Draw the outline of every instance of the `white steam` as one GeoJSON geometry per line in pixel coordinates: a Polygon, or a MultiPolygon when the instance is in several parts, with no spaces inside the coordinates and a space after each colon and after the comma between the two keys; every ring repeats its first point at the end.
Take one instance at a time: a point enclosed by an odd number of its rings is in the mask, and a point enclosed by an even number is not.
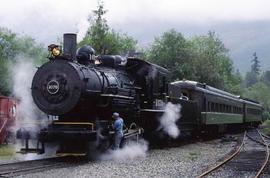
{"type": "Polygon", "coordinates": [[[146,153],[148,149],[148,143],[144,140],[139,140],[139,142],[131,142],[123,147],[122,149],[114,150],[110,150],[105,153],[106,154],[101,155],[100,159],[103,160],[123,161],[128,161],[133,160],[137,158],[145,158],[147,154],[146,153]]]}
{"type": "Polygon", "coordinates": [[[16,123],[17,127],[31,127],[31,129],[36,131],[38,129],[37,120],[38,119],[42,119],[40,118],[45,116],[44,115],[36,106],[33,101],[31,94],[31,83],[34,75],[36,71],[36,68],[33,63],[28,60],[22,60],[23,57],[20,57],[20,60],[15,64],[11,70],[12,74],[13,82],[13,94],[15,98],[19,99],[19,104],[17,110],[19,118],[19,121],[16,123]]]}
{"type": "MultiPolygon", "coordinates": [[[[19,55],[17,61],[10,70],[12,75],[13,89],[13,94],[15,98],[19,99],[19,103],[17,107],[17,113],[18,117],[17,117],[15,125],[12,129],[12,132],[16,132],[18,129],[22,129],[26,131],[30,131],[31,136],[35,137],[38,132],[39,132],[40,128],[46,126],[48,123],[48,119],[45,119],[46,115],[39,110],[34,103],[32,98],[31,91],[31,85],[33,77],[37,69],[34,64],[34,63],[28,60],[25,60],[25,57],[19,55]]],[[[23,155],[18,154],[16,157],[21,160],[30,160],[42,158],[45,156],[50,156],[51,152],[49,151],[47,154],[48,148],[45,155],[38,155],[34,153],[23,155]]],[[[19,150],[24,147],[25,142],[24,144],[23,140],[17,140],[15,146],[15,150],[19,150]]],[[[30,140],[29,146],[35,148],[37,145],[37,140],[30,140]]],[[[55,150],[53,146],[50,150],[55,150]]]]}
{"type": "Polygon", "coordinates": [[[158,72],[156,68],[157,67],[151,67],[149,71],[148,70],[149,74],[148,72],[148,77],[152,79],[155,79],[158,72]]]}
{"type": "Polygon", "coordinates": [[[180,132],[180,131],[176,123],[180,118],[181,116],[180,111],[181,113],[181,105],[179,104],[173,104],[170,102],[168,102],[165,107],[165,109],[164,113],[159,120],[160,124],[158,131],[159,130],[161,129],[171,137],[173,138],[177,138],[179,136],[180,132]]]}

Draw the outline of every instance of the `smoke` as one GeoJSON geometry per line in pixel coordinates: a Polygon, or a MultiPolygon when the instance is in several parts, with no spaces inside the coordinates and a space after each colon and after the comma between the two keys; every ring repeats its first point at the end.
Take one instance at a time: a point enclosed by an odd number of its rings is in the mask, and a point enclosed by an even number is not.
{"type": "Polygon", "coordinates": [[[161,129],[171,137],[175,139],[176,138],[179,136],[180,132],[179,127],[178,129],[176,122],[180,119],[181,115],[180,113],[181,111],[181,105],[179,104],[173,104],[170,102],[168,102],[165,107],[164,109],[165,109],[164,113],[159,119],[160,125],[158,129],[159,130],[161,129]]]}
{"type": "Polygon", "coordinates": [[[133,160],[137,158],[145,158],[147,154],[146,153],[148,149],[148,142],[146,142],[146,141],[142,139],[137,142],[131,142],[123,147],[122,149],[114,150],[110,150],[105,153],[106,154],[101,155],[100,160],[105,160],[122,161],[128,161],[133,160]]]}

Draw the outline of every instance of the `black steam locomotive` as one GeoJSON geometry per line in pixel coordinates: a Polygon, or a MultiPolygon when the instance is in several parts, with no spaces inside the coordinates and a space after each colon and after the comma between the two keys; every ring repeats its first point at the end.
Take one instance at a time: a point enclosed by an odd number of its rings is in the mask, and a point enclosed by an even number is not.
{"type": "MultiPolygon", "coordinates": [[[[53,121],[48,127],[41,130],[38,134],[38,139],[41,143],[50,142],[56,142],[60,143],[61,151],[68,152],[75,150],[83,150],[87,152],[90,142],[95,142],[101,138],[103,143],[108,144],[110,137],[113,133],[110,129],[111,119],[112,112],[118,112],[124,118],[127,129],[125,137],[133,136],[137,136],[143,133],[146,138],[154,140],[159,136],[162,130],[158,130],[160,117],[164,112],[165,105],[169,102],[176,104],[182,104],[181,117],[176,123],[180,130],[182,135],[214,131],[224,131],[232,126],[255,125],[259,124],[262,120],[262,106],[257,102],[245,99],[197,82],[187,81],[180,81],[172,83],[168,83],[168,78],[170,74],[168,70],[159,66],[147,62],[138,58],[130,57],[126,58],[116,55],[103,55],[95,56],[92,47],[86,46],[76,49],[76,34],[64,34],[64,44],[62,53],[59,46],[50,44],[49,49],[51,55],[49,57],[50,61],[41,66],[37,71],[33,79],[32,86],[32,95],[35,103],[41,110],[49,115],[57,116],[57,120],[53,121]]],[[[20,132],[19,137],[25,135],[20,132]]]]}

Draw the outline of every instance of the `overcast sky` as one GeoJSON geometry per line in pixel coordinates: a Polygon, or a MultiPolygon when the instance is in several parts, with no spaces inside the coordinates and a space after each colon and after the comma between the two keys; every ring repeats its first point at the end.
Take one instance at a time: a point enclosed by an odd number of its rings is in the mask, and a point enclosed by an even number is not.
{"type": "MultiPolygon", "coordinates": [[[[232,21],[247,21],[270,20],[270,15],[269,11],[270,5],[270,0],[108,0],[104,0],[105,7],[108,11],[106,16],[111,27],[115,29],[132,35],[139,36],[144,35],[144,29],[154,31],[161,31],[166,30],[167,26],[173,26],[177,24],[191,24],[216,23],[232,21]],[[151,29],[152,27],[156,29],[151,29]]],[[[88,25],[86,20],[90,12],[97,7],[97,0],[0,0],[0,26],[7,27],[16,32],[30,35],[37,39],[39,42],[48,43],[55,41],[58,36],[65,32],[79,32],[79,39],[81,39],[86,30],[88,25]]],[[[153,36],[147,37],[148,40],[157,34],[153,32],[153,36]]]]}

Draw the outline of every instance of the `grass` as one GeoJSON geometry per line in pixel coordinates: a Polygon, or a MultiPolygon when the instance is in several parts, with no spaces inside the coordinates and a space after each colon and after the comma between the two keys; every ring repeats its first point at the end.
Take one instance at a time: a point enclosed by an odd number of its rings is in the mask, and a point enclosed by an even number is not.
{"type": "Polygon", "coordinates": [[[188,158],[192,160],[192,161],[197,159],[200,154],[201,153],[195,152],[189,152],[188,158]]]}
{"type": "Polygon", "coordinates": [[[9,145],[0,145],[0,160],[2,156],[3,157],[10,157],[14,155],[15,154],[15,150],[13,146],[9,145]]]}
{"type": "Polygon", "coordinates": [[[265,120],[261,126],[262,126],[262,132],[267,135],[270,135],[270,120],[266,120],[266,122],[265,120]]]}

